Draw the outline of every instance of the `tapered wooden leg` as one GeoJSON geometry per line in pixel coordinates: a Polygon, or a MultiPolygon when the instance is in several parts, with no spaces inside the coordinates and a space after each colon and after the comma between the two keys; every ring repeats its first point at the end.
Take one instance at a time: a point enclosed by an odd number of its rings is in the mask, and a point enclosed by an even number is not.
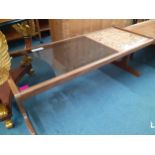
{"type": "MultiPolygon", "coordinates": [[[[16,98],[16,94],[19,93],[19,90],[15,82],[16,80],[16,82],[21,79],[19,79],[19,78],[15,80],[13,80],[13,78],[11,78],[13,77],[16,75],[18,77],[20,76],[18,75],[22,76],[22,75],[24,68],[21,68],[21,72],[19,68],[19,72],[18,74],[18,70],[15,71],[17,71],[16,74],[15,75],[13,74],[14,72],[12,74],[12,77],[11,76],[10,77],[7,82],[9,86],[9,87],[14,95],[16,100],[17,105],[23,117],[27,127],[28,127],[29,130],[32,135],[35,135],[36,133],[28,116],[27,115],[27,114],[21,101],[20,101],[16,98]]],[[[32,66],[26,66],[29,68],[32,66]]]]}
{"type": "Polygon", "coordinates": [[[38,36],[41,44],[42,43],[43,43],[41,34],[40,29],[39,20],[37,19],[35,20],[36,24],[36,28],[38,32],[38,36]]]}
{"type": "Polygon", "coordinates": [[[20,104],[18,100],[17,103],[17,105],[23,117],[27,127],[29,131],[32,135],[36,135],[36,132],[32,125],[32,124],[26,112],[22,103],[21,101],[20,104]]]}
{"type": "Polygon", "coordinates": [[[113,64],[122,69],[128,72],[137,77],[138,77],[140,76],[140,72],[136,71],[135,69],[128,65],[128,62],[130,58],[129,56],[127,57],[126,57],[122,60],[121,61],[117,61],[113,62],[113,64]]]}
{"type": "Polygon", "coordinates": [[[28,37],[24,37],[25,45],[25,49],[33,48],[32,47],[32,37],[30,36],[28,37]]]}

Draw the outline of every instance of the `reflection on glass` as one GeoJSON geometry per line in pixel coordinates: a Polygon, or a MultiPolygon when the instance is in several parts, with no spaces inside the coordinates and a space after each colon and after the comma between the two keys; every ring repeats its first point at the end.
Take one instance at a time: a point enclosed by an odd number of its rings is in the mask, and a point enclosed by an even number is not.
{"type": "Polygon", "coordinates": [[[40,60],[44,61],[50,65],[54,70],[56,74],[57,75],[62,74],[66,72],[70,71],[82,66],[86,65],[90,63],[106,57],[112,54],[116,53],[116,52],[111,50],[103,45],[85,37],[78,37],[80,38],[73,39],[63,42],[56,44],[52,47],[39,52],[33,54],[33,57],[39,57],[40,60]]]}

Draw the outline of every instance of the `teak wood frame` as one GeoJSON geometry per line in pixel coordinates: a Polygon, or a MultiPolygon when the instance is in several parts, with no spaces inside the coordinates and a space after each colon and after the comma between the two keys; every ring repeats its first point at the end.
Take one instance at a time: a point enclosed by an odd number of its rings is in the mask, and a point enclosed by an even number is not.
{"type": "MultiPolygon", "coordinates": [[[[125,52],[120,52],[113,49],[116,53],[112,55],[94,62],[76,69],[74,70],[59,76],[52,79],[50,79],[35,85],[23,91],[19,91],[19,90],[15,83],[11,77],[9,78],[8,83],[13,93],[19,108],[23,116],[27,126],[31,134],[36,134],[36,132],[32,125],[32,124],[28,116],[27,115],[23,105],[23,101],[32,96],[36,95],[40,93],[56,86],[70,80],[83,74],[96,69],[102,66],[107,64],[112,63],[133,53],[140,49],[141,49],[153,43],[154,41],[154,39],[147,36],[144,36],[150,39],[149,41],[142,45],[135,48],[129,50],[125,52]]],[[[61,41],[57,41],[53,43],[47,44],[43,46],[38,46],[37,48],[43,47],[45,49],[50,48],[54,46],[58,43],[75,38],[81,37],[84,35],[76,37],[75,37],[67,39],[61,41]]],[[[31,53],[31,48],[20,51],[11,53],[12,56],[16,56],[23,55],[23,53],[28,52],[26,53],[31,53]]],[[[122,29],[120,30],[126,31],[132,33],[134,32],[122,29]]],[[[137,34],[138,33],[133,33],[135,34],[137,34]]],[[[145,35],[140,35],[143,36],[145,35]]]]}

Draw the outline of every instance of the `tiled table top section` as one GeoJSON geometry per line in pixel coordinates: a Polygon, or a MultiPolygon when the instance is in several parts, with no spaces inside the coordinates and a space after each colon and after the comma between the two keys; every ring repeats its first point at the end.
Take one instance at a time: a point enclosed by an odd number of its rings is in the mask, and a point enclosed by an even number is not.
{"type": "Polygon", "coordinates": [[[117,28],[112,27],[110,28],[109,28],[99,31],[88,34],[85,36],[87,37],[102,44],[116,50],[120,52],[124,52],[129,51],[133,49],[148,43],[149,41],[150,43],[152,39],[139,35],[122,30],[121,30],[117,28]]]}

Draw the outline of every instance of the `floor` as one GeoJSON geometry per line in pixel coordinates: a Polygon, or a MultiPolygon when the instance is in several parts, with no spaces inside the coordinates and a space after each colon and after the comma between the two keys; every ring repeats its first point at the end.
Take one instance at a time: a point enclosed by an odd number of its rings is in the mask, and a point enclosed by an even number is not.
{"type": "MultiPolygon", "coordinates": [[[[121,135],[124,134],[128,135],[133,134],[143,134],[150,135],[155,134],[155,128],[150,126],[150,122],[155,126],[155,51],[155,47],[151,46],[136,53],[134,59],[131,63],[133,67],[141,72],[141,76],[138,78],[112,65],[108,65],[72,80],[27,100],[24,104],[28,114],[29,115],[38,134],[57,135],[70,135],[74,134],[83,135],[83,134],[87,135],[94,134],[92,135],[104,134],[113,135],[117,134],[121,135]]],[[[28,130],[20,113],[14,101],[13,102],[13,119],[16,125],[11,129],[5,129],[3,123],[0,123],[0,134],[14,135],[18,134],[27,135],[29,134],[28,130]]],[[[36,68],[36,73],[33,77],[25,76],[21,83],[24,84],[29,82],[34,83],[49,76],[53,73],[46,72],[47,68],[38,63],[38,68],[36,68]],[[47,73],[46,76],[41,76],[43,71],[47,73]]],[[[10,45],[10,50],[18,49],[23,47],[23,43],[22,41],[18,43],[14,43],[10,45]]],[[[47,37],[44,37],[44,42],[49,42],[51,38],[47,37]]],[[[36,38],[33,42],[34,45],[39,44],[39,42],[36,38]]]]}

